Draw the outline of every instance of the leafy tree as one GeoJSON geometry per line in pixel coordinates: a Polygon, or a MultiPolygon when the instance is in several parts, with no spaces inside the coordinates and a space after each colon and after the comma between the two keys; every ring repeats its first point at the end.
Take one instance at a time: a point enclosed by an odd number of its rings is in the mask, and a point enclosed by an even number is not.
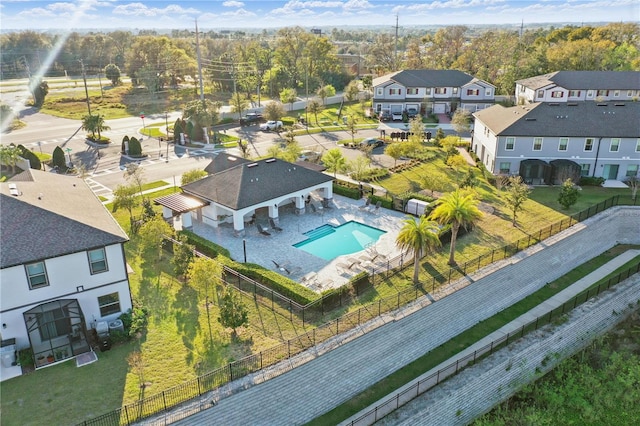
{"type": "Polygon", "coordinates": [[[145,223],[140,227],[139,234],[141,239],[140,242],[140,246],[143,250],[154,249],[158,250],[159,259],[162,259],[162,249],[165,238],[174,236],[174,231],[166,221],[158,216],[153,219],[145,223]]]}
{"type": "Polygon", "coordinates": [[[316,94],[322,99],[322,104],[325,105],[326,98],[330,97],[335,96],[336,91],[334,87],[331,85],[324,85],[326,86],[322,86],[317,90],[316,94]]]}
{"type": "Polygon", "coordinates": [[[324,153],[322,157],[322,163],[326,166],[328,171],[334,173],[334,178],[338,174],[336,173],[346,171],[347,169],[346,164],[347,166],[346,160],[339,148],[332,148],[324,153]]]}
{"type": "Polygon", "coordinates": [[[628,185],[631,190],[631,199],[635,201],[636,199],[638,188],[640,185],[640,179],[635,175],[633,176],[627,177],[627,178],[624,182],[628,185]]]}
{"type": "Polygon", "coordinates": [[[430,34],[424,37],[422,41],[427,47],[424,56],[427,60],[426,67],[436,69],[451,69],[453,64],[463,52],[467,37],[468,28],[464,26],[456,25],[438,29],[434,35],[430,34]]]}
{"type": "Polygon", "coordinates": [[[203,128],[208,128],[216,124],[219,118],[218,112],[221,105],[217,102],[215,102],[205,99],[204,101],[198,100],[192,101],[186,104],[183,113],[183,120],[186,120],[182,128],[189,136],[193,140],[204,140],[204,132],[203,128]],[[191,125],[191,130],[188,126],[191,125]]]}
{"type": "Polygon", "coordinates": [[[441,141],[445,138],[445,134],[443,129],[440,127],[438,127],[434,139],[434,145],[437,146],[442,146],[441,141]]]}
{"type": "Polygon", "coordinates": [[[38,77],[33,77],[29,83],[29,87],[33,97],[35,107],[40,108],[44,104],[45,98],[49,91],[49,87],[47,82],[38,77]]]}
{"type": "Polygon", "coordinates": [[[181,185],[185,185],[192,182],[199,180],[207,176],[207,172],[203,170],[199,169],[194,169],[183,173],[181,177],[181,185]]]}
{"type": "Polygon", "coordinates": [[[277,121],[281,119],[281,118],[287,114],[282,103],[274,101],[271,102],[267,103],[263,111],[264,116],[268,120],[272,120],[277,121]]]}
{"type": "Polygon", "coordinates": [[[237,336],[237,328],[248,324],[248,313],[247,309],[241,300],[240,295],[235,292],[231,288],[227,288],[222,297],[220,303],[220,315],[218,320],[223,327],[230,328],[233,330],[233,336],[237,336]]]}
{"type": "Polygon", "coordinates": [[[145,181],[144,176],[144,170],[138,164],[134,163],[130,163],[126,165],[126,169],[124,173],[124,177],[127,181],[131,182],[136,185],[141,194],[143,190],[142,187],[145,181]]]}
{"type": "Polygon", "coordinates": [[[283,89],[280,93],[280,99],[282,103],[288,103],[291,105],[290,110],[293,110],[293,104],[297,99],[297,92],[295,89],[291,88],[285,88],[287,89],[283,89]]]}
{"type": "Polygon", "coordinates": [[[355,144],[355,136],[358,131],[357,122],[358,124],[358,122],[355,116],[351,115],[350,115],[347,120],[346,125],[347,130],[348,130],[352,137],[352,144],[356,145],[355,144]]]}
{"type": "Polygon", "coordinates": [[[121,72],[120,68],[116,65],[112,63],[105,66],[104,70],[106,78],[110,80],[111,81],[113,86],[116,86],[120,84],[121,72]]]}
{"type": "MultiPolygon", "coordinates": [[[[13,144],[8,145],[0,145],[0,161],[5,164],[11,167],[11,174],[15,173],[15,167],[21,153],[21,150],[13,144]]],[[[64,153],[63,155],[63,166],[64,164],[64,153]]]]}
{"type": "Polygon", "coordinates": [[[173,251],[173,257],[170,259],[177,277],[183,277],[186,275],[195,256],[195,247],[191,244],[188,243],[188,239],[186,235],[182,234],[178,236],[179,243],[174,244],[173,251]]]}
{"type": "Polygon", "coordinates": [[[521,176],[510,176],[504,195],[506,203],[510,207],[512,214],[512,225],[516,227],[516,218],[518,211],[522,210],[524,202],[528,199],[531,191],[527,185],[522,180],[521,176]]]}
{"type": "Polygon", "coordinates": [[[126,208],[130,215],[130,221],[133,222],[133,209],[139,205],[139,200],[137,196],[137,189],[135,185],[131,184],[129,185],[118,185],[113,192],[114,198],[112,206],[112,211],[115,212],[120,208],[126,208]]]}
{"type": "Polygon", "coordinates": [[[442,191],[442,179],[436,175],[432,174],[420,175],[420,183],[422,187],[430,190],[433,197],[435,191],[442,191]]]}
{"type": "MultiPolygon", "coordinates": [[[[461,188],[473,188],[477,186],[478,182],[474,171],[473,168],[469,167],[465,176],[460,185],[461,188]]],[[[466,165],[466,160],[465,163],[466,165]]]]}
{"type": "Polygon", "coordinates": [[[458,189],[453,192],[449,193],[438,199],[436,207],[432,212],[429,217],[444,225],[451,225],[451,237],[449,261],[449,265],[455,265],[455,245],[458,232],[461,226],[467,227],[471,225],[482,216],[482,212],[478,208],[478,203],[473,194],[458,189]]]}
{"type": "Polygon", "coordinates": [[[82,122],[82,129],[91,132],[92,136],[91,139],[94,140],[96,139],[96,132],[99,134],[97,139],[101,139],[101,132],[106,130],[110,130],[110,127],[105,124],[104,116],[97,114],[99,115],[87,115],[83,117],[82,122]]]}
{"type": "Polygon", "coordinates": [[[439,228],[436,222],[428,220],[424,217],[420,217],[417,221],[410,215],[403,221],[404,225],[401,229],[396,239],[396,246],[402,250],[413,253],[414,263],[413,283],[418,285],[419,277],[420,261],[422,257],[441,245],[438,234],[439,228]]]}
{"type": "Polygon", "coordinates": [[[359,156],[354,159],[348,162],[348,167],[351,171],[351,178],[358,180],[362,180],[363,175],[370,167],[371,159],[366,156],[359,156]]]}
{"type": "Polygon", "coordinates": [[[459,138],[461,133],[469,132],[472,118],[471,113],[467,110],[460,108],[458,108],[455,112],[451,120],[451,123],[459,138]]]}
{"type": "Polygon", "coordinates": [[[388,144],[385,148],[384,153],[394,159],[394,168],[396,165],[398,159],[406,154],[405,148],[406,144],[396,142],[388,144]]]}
{"type": "Polygon", "coordinates": [[[352,102],[356,101],[360,92],[360,88],[358,80],[353,80],[349,82],[344,91],[344,95],[347,101],[348,102],[352,102]]]}
{"type": "Polygon", "coordinates": [[[315,119],[316,125],[317,126],[319,125],[318,120],[318,113],[322,112],[323,108],[324,110],[323,104],[316,99],[311,99],[307,104],[306,108],[308,113],[309,113],[313,114],[315,119]]]}
{"type": "Polygon", "coordinates": [[[158,216],[158,214],[153,208],[152,202],[147,198],[146,197],[142,199],[142,222],[145,223],[148,221],[152,220],[158,216]]]}
{"type": "Polygon", "coordinates": [[[52,162],[53,166],[58,168],[59,169],[66,169],[66,162],[65,155],[62,149],[58,146],[55,147],[53,151],[52,156],[52,162]]]}
{"type": "Polygon", "coordinates": [[[421,118],[419,115],[409,120],[409,142],[414,144],[419,145],[423,142],[424,130],[424,126],[421,118]]]}
{"type": "Polygon", "coordinates": [[[20,153],[19,155],[23,158],[28,159],[31,169],[40,170],[42,166],[41,162],[37,155],[36,156],[33,152],[22,145],[18,145],[18,149],[20,153]]]}
{"type": "Polygon", "coordinates": [[[238,92],[234,92],[232,96],[229,101],[229,105],[231,106],[233,111],[238,113],[241,117],[243,112],[249,107],[249,100],[238,92]]]}
{"type": "Polygon", "coordinates": [[[212,297],[214,302],[217,301],[217,289],[221,281],[223,272],[223,267],[221,263],[213,259],[205,257],[196,257],[189,265],[187,272],[188,281],[190,286],[197,290],[199,295],[204,295],[204,299],[208,300],[210,296],[212,297]]]}
{"type": "Polygon", "coordinates": [[[580,194],[578,188],[576,187],[571,179],[568,179],[563,182],[560,192],[558,196],[558,201],[561,206],[566,210],[568,209],[576,203],[578,199],[580,194]]]}

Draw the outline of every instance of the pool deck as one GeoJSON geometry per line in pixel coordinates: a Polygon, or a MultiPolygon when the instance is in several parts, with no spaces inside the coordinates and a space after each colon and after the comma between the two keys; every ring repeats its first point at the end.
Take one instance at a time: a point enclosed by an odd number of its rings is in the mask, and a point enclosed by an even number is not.
{"type": "Polygon", "coordinates": [[[246,246],[246,261],[278,272],[316,291],[321,291],[342,286],[353,276],[365,268],[401,254],[395,244],[396,238],[403,225],[402,220],[407,216],[400,212],[385,209],[381,207],[375,213],[373,206],[363,210],[364,200],[354,200],[335,194],[331,208],[318,209],[315,213],[309,209],[303,215],[295,215],[291,209],[281,208],[279,214],[279,226],[283,231],[277,231],[268,226],[267,219],[257,220],[268,228],[269,236],[261,234],[256,225],[247,225],[244,237],[234,237],[232,224],[223,224],[216,228],[194,221],[193,232],[228,249],[233,259],[240,262],[244,261],[244,250],[246,246]],[[304,233],[326,224],[339,225],[349,221],[357,221],[386,231],[372,248],[344,256],[328,261],[292,246],[307,238],[304,233]],[[374,252],[379,255],[372,262],[367,260],[374,252]]]}

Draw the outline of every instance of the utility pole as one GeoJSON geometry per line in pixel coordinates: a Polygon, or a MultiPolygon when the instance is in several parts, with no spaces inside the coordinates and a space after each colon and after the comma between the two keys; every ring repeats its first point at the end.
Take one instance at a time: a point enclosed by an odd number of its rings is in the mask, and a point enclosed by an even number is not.
{"type": "Polygon", "coordinates": [[[79,59],[78,61],[80,62],[81,66],[84,84],[85,89],[87,108],[88,106],[88,113],[90,117],[91,115],[90,103],[89,99],[87,83],[85,70],[84,66],[83,59],[79,59]]]}
{"type": "Polygon", "coordinates": [[[195,22],[196,36],[196,47],[198,67],[199,77],[200,94],[200,98],[204,106],[204,97],[203,80],[202,75],[201,56],[199,42],[199,35],[197,23],[197,18],[195,22]]]}
{"type": "Polygon", "coordinates": [[[397,63],[398,43],[398,13],[396,16],[395,35],[394,57],[394,71],[397,71],[397,63]]]}

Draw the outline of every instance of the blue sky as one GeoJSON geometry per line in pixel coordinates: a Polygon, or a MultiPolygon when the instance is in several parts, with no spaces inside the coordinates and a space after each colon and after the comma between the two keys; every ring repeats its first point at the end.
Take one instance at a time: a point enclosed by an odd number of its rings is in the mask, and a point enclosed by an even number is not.
{"type": "Polygon", "coordinates": [[[397,14],[400,26],[426,25],[481,24],[520,24],[564,22],[627,22],[640,20],[640,2],[636,0],[544,0],[538,1],[510,0],[315,0],[268,1],[240,0],[217,1],[213,0],[186,1],[144,0],[86,0],[64,1],[2,0],[0,4],[0,27],[5,31],[11,29],[132,29],[192,29],[196,18],[201,29],[270,28],[299,25],[303,27],[385,25],[393,26],[397,14]]]}

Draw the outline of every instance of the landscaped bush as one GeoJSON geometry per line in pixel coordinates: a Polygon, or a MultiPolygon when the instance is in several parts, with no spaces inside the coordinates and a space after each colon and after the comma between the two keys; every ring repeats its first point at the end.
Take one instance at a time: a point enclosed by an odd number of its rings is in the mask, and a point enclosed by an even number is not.
{"type": "Polygon", "coordinates": [[[419,160],[415,159],[411,159],[410,161],[394,166],[390,168],[389,167],[389,171],[393,173],[397,173],[405,171],[411,169],[420,165],[421,163],[419,160]]]}
{"type": "Polygon", "coordinates": [[[128,155],[134,157],[138,157],[142,156],[142,147],[139,140],[135,137],[131,137],[129,141],[129,144],[128,155]]]}
{"type": "MultiPolygon", "coordinates": [[[[143,332],[148,322],[149,311],[141,305],[134,302],[133,308],[122,314],[119,318],[123,323],[124,327],[124,331],[120,337],[130,338],[136,337],[138,334],[143,332]]],[[[109,333],[113,335],[113,332],[109,333]]]]}
{"type": "Polygon", "coordinates": [[[369,182],[380,179],[383,179],[389,176],[389,170],[382,168],[370,168],[357,175],[353,174],[350,176],[354,179],[359,180],[365,182],[369,182]]]}
{"type": "Polygon", "coordinates": [[[42,168],[41,162],[37,155],[30,150],[29,150],[22,145],[17,145],[19,146],[17,148],[21,151],[20,156],[28,160],[30,164],[30,168],[38,170],[42,168]]]}
{"type": "Polygon", "coordinates": [[[605,179],[601,177],[581,177],[579,183],[579,185],[584,186],[600,186],[604,183],[605,179]]]}
{"type": "Polygon", "coordinates": [[[359,187],[357,185],[342,181],[334,181],[333,186],[333,193],[357,200],[361,198],[359,187]]]}
{"type": "Polygon", "coordinates": [[[188,240],[188,243],[194,246],[198,252],[200,252],[211,258],[215,258],[219,255],[229,258],[231,257],[229,250],[204,238],[199,236],[192,232],[187,230],[182,230],[179,234],[187,236],[188,240]]]}

